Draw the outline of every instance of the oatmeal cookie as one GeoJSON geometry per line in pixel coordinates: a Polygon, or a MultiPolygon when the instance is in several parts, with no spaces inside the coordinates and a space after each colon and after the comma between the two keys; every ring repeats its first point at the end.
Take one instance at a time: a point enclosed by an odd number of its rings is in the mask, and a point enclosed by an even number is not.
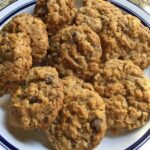
{"type": "Polygon", "coordinates": [[[63,87],[62,83],[58,77],[58,74],[55,68],[49,67],[35,67],[30,70],[30,71],[27,77],[26,82],[25,84],[20,86],[12,95],[11,97],[10,110],[10,122],[13,126],[22,128],[26,130],[39,129],[45,129],[54,121],[57,116],[58,113],[62,106],[64,97],[63,91],[63,87]]]}
{"type": "MultiPolygon", "coordinates": [[[[130,60],[132,61],[141,68],[143,69],[149,66],[150,62],[150,30],[142,24],[140,20],[135,17],[132,16],[124,13],[119,9],[115,6],[109,2],[101,0],[85,0],[85,6],[89,7],[95,10],[95,17],[89,13],[89,11],[79,11],[75,20],[76,20],[76,25],[85,23],[91,27],[95,32],[99,34],[101,40],[103,53],[102,58],[103,62],[104,62],[110,59],[117,58],[125,60],[130,60]],[[100,19],[102,24],[102,28],[100,32],[98,31],[100,30],[95,30],[95,26],[89,21],[93,19],[95,23],[99,12],[100,15],[100,19]],[[85,18],[87,14],[90,19],[86,20],[85,18]]],[[[84,9],[86,10],[86,8],[82,8],[84,9]]]]}
{"type": "Polygon", "coordinates": [[[104,0],[83,0],[84,7],[89,7],[95,9],[99,11],[101,15],[105,15],[101,17],[105,17],[104,18],[108,15],[115,16],[124,14],[123,13],[123,11],[122,11],[117,7],[109,2],[104,0]]]}
{"type": "Polygon", "coordinates": [[[81,7],[77,12],[75,17],[75,21],[76,25],[88,25],[94,32],[99,33],[100,33],[100,32],[102,28],[102,22],[100,18],[101,16],[99,12],[97,10],[90,7],[81,7]]]}
{"type": "Polygon", "coordinates": [[[0,34],[0,95],[6,94],[8,92],[15,87],[15,83],[16,84],[23,81],[25,78],[28,71],[32,65],[32,61],[30,44],[30,40],[26,34],[22,33],[13,33],[9,34],[5,33],[1,33],[3,34],[0,34]]]}
{"type": "Polygon", "coordinates": [[[94,85],[95,89],[100,95],[104,99],[106,106],[106,110],[107,122],[108,130],[117,132],[124,131],[132,130],[136,128],[138,128],[142,126],[147,122],[150,117],[150,81],[144,77],[142,70],[137,66],[132,63],[131,61],[127,60],[122,60],[112,59],[107,62],[102,66],[101,67],[100,73],[95,76],[94,81],[94,85]]]}
{"type": "Polygon", "coordinates": [[[61,76],[71,75],[75,75],[85,80],[89,80],[92,77],[98,72],[101,54],[101,47],[100,40],[97,34],[92,31],[89,27],[85,26],[71,26],[63,29],[50,39],[50,52],[49,50],[48,60],[49,64],[55,66],[58,70],[61,76]]]}
{"type": "Polygon", "coordinates": [[[138,65],[142,70],[150,65],[150,30],[142,25],[142,23],[136,18],[130,15],[123,15],[115,19],[113,19],[111,24],[108,25],[104,27],[102,32],[100,33],[100,37],[103,44],[102,46],[103,50],[103,61],[108,60],[113,58],[117,58],[125,60],[131,60],[134,64],[138,65]]]}
{"type": "Polygon", "coordinates": [[[65,25],[71,24],[74,18],[76,11],[75,4],[74,0],[38,0],[36,6],[35,12],[35,16],[39,17],[40,18],[46,23],[47,27],[48,33],[50,36],[56,34],[58,30],[62,29],[65,25]]]}
{"type": "Polygon", "coordinates": [[[97,93],[93,90],[92,91],[92,86],[88,84],[86,84],[82,81],[81,80],[74,77],[65,77],[67,78],[63,79],[65,98],[63,107],[59,114],[57,118],[49,128],[50,129],[46,131],[47,136],[48,136],[51,147],[56,150],[88,150],[86,149],[91,150],[99,144],[103,137],[106,129],[105,110],[105,105],[103,101],[97,93]]]}
{"type": "Polygon", "coordinates": [[[100,35],[102,28],[107,27],[107,25],[110,21],[111,23],[111,17],[114,18],[123,14],[122,11],[109,2],[108,2],[101,0],[85,0],[84,3],[84,7],[79,8],[76,14],[75,19],[75,24],[78,25],[86,24],[87,25],[94,31],[98,34],[100,35]]]}
{"type": "Polygon", "coordinates": [[[9,23],[4,26],[3,31],[14,33],[20,32],[24,32],[25,33],[30,37],[31,41],[32,54],[33,58],[33,63],[35,64],[39,63],[45,58],[49,44],[48,41],[48,35],[47,33],[45,24],[39,19],[29,14],[24,13],[14,17],[9,23]]]}

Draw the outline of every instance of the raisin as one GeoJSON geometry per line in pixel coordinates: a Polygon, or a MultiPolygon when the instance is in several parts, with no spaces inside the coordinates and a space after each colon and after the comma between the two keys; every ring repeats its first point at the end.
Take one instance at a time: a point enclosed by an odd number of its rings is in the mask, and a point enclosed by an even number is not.
{"type": "Polygon", "coordinates": [[[66,121],[66,123],[71,123],[71,118],[67,118],[66,121]]]}
{"type": "Polygon", "coordinates": [[[3,60],[0,56],[0,63],[4,62],[3,61],[3,60]]]}
{"type": "Polygon", "coordinates": [[[72,147],[74,147],[75,149],[76,145],[76,141],[72,139],[71,140],[72,147]]]}
{"type": "Polygon", "coordinates": [[[95,132],[99,132],[100,128],[100,119],[94,119],[93,121],[92,119],[91,126],[91,127],[95,132]]]}
{"type": "Polygon", "coordinates": [[[48,122],[48,117],[44,117],[43,121],[46,125],[48,122]]]}
{"type": "Polygon", "coordinates": [[[47,77],[46,75],[46,84],[51,84],[53,81],[52,76],[48,75],[47,77]]]}
{"type": "Polygon", "coordinates": [[[38,98],[34,96],[30,96],[29,99],[29,103],[32,104],[37,103],[41,103],[42,101],[38,99],[38,98]]]}

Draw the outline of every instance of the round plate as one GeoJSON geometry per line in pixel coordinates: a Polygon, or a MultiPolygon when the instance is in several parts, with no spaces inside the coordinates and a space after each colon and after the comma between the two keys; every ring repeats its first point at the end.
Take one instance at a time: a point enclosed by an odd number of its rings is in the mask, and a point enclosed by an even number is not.
{"type": "MultiPolygon", "coordinates": [[[[11,127],[8,122],[8,108],[9,96],[5,96],[1,98],[0,99],[0,150],[7,150],[9,149],[14,150],[18,149],[23,150],[29,149],[30,150],[45,150],[50,149],[49,146],[46,136],[45,138],[42,133],[29,131],[24,131],[11,127]]],[[[149,121],[146,125],[141,128],[121,136],[111,137],[105,136],[105,137],[101,143],[96,149],[97,150],[110,150],[108,149],[117,150],[124,150],[122,149],[131,150],[137,149],[140,147],[150,138],[150,123],[149,121]]],[[[8,0],[10,5],[7,6],[6,0],[1,0],[6,2],[2,6],[0,3],[0,29],[6,23],[14,16],[21,13],[25,12],[30,13],[32,14],[34,10],[35,4],[35,0],[24,0],[26,1],[18,0],[19,1],[13,0],[8,0]]],[[[111,2],[128,13],[129,13],[136,16],[141,20],[144,25],[150,27],[150,15],[145,11],[136,5],[135,5],[129,1],[125,0],[111,0],[111,2]]],[[[150,68],[145,69],[145,75],[150,78],[150,68]]]]}

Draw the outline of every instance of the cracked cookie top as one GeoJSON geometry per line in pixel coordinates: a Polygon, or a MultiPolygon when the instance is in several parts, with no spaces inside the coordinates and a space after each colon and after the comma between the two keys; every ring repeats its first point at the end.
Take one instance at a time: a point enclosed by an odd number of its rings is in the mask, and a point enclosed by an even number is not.
{"type": "Polygon", "coordinates": [[[101,54],[102,53],[100,40],[97,34],[92,31],[89,27],[85,26],[71,26],[63,29],[50,39],[50,48],[48,58],[49,65],[55,66],[57,69],[61,76],[71,75],[75,75],[85,80],[90,80],[91,76],[92,77],[98,72],[101,54]]]}

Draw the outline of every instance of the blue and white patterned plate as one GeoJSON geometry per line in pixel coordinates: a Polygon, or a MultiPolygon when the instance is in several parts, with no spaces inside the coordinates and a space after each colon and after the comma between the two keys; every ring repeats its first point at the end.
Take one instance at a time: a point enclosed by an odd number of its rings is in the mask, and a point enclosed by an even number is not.
{"type": "MultiPolygon", "coordinates": [[[[36,132],[22,131],[9,126],[8,119],[8,106],[9,96],[5,96],[5,97],[0,98],[0,150],[18,150],[16,149],[25,150],[45,150],[50,149],[48,146],[48,142],[46,138],[41,134],[43,133],[36,132]]],[[[97,150],[125,150],[123,149],[130,150],[135,150],[139,149],[144,150],[149,150],[150,148],[150,120],[145,126],[141,128],[121,136],[113,137],[108,137],[106,136],[101,143],[96,149],[97,150]]],[[[35,5],[35,0],[0,0],[0,28],[6,23],[14,16],[23,12],[33,13],[35,5]],[[8,6],[6,5],[9,4],[8,6]]],[[[109,0],[113,3],[118,7],[131,14],[136,16],[142,21],[144,25],[150,27],[150,14],[142,9],[136,5],[127,0],[109,0]]],[[[150,78],[150,68],[145,70],[145,75],[150,78]]],[[[149,8],[148,11],[150,11],[149,8]]]]}

